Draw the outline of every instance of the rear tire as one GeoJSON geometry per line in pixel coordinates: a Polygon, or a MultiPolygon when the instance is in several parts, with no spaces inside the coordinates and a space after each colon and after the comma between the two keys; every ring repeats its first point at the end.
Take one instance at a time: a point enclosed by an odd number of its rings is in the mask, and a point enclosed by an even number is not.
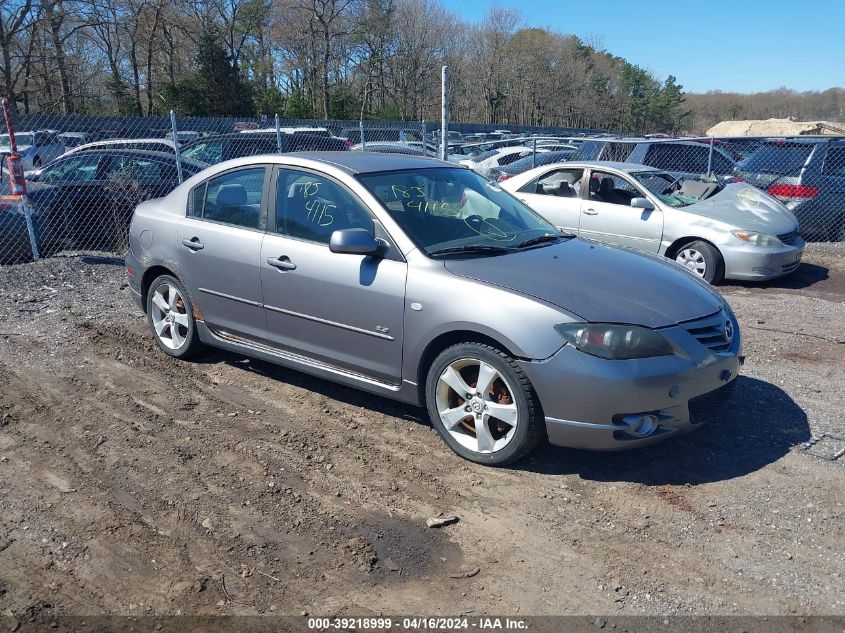
{"type": "Polygon", "coordinates": [[[499,466],[514,462],[523,457],[545,439],[545,421],[539,401],[526,375],[513,358],[495,347],[480,343],[462,343],[450,347],[440,353],[429,368],[425,388],[425,403],[433,426],[444,441],[455,453],[467,460],[484,465],[499,466]]]}
{"type": "Polygon", "coordinates": [[[189,295],[180,282],[172,275],[161,275],[152,282],[147,293],[146,302],[148,321],[157,344],[162,351],[175,358],[186,359],[198,353],[204,346],[199,338],[189,295]]]}
{"type": "Polygon", "coordinates": [[[675,253],[674,260],[714,286],[721,283],[724,278],[724,260],[719,250],[707,242],[700,240],[695,240],[680,246],[675,253]]]}

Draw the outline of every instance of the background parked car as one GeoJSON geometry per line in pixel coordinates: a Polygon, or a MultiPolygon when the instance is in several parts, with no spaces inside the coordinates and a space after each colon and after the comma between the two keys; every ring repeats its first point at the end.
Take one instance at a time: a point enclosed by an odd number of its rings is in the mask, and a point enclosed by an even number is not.
{"type": "Polygon", "coordinates": [[[204,137],[186,145],[181,151],[181,155],[186,158],[210,164],[214,164],[234,158],[263,154],[279,153],[279,140],[281,143],[281,152],[308,151],[345,151],[349,149],[343,140],[320,135],[304,134],[280,134],[278,140],[275,133],[261,133],[255,132],[243,133],[234,133],[204,137]]]}
{"type": "MultiPolygon", "coordinates": [[[[525,146],[517,146],[515,147],[505,147],[493,149],[468,159],[459,160],[459,164],[466,166],[484,177],[489,178],[493,170],[510,164],[522,158],[533,154],[533,148],[525,146]]],[[[537,149],[538,153],[545,150],[537,149]]]]}
{"type": "Polygon", "coordinates": [[[805,236],[822,240],[845,240],[845,139],[812,138],[776,139],[764,141],[737,169],[737,178],[764,190],[784,203],[796,215],[805,236]]]}
{"type": "Polygon", "coordinates": [[[728,177],[732,176],[737,165],[722,147],[713,146],[712,163],[710,159],[710,147],[695,141],[652,141],[632,139],[589,139],[580,144],[575,160],[588,161],[592,160],[637,163],[667,171],[678,177],[693,177],[707,174],[709,164],[712,172],[719,176],[728,177]]]}
{"type": "MultiPolygon", "coordinates": [[[[31,178],[29,194],[38,218],[39,246],[46,254],[67,248],[118,249],[124,245],[126,232],[133,209],[142,201],[168,194],[178,183],[175,155],[171,154],[138,150],[92,150],[63,156],[45,167],[31,178]]],[[[188,160],[182,160],[183,176],[187,178],[205,168],[206,164],[188,160]]]]}
{"type": "Polygon", "coordinates": [[[85,132],[65,132],[63,133],[59,133],[57,136],[60,141],[65,147],[66,151],[72,148],[91,141],[93,140],[90,134],[85,132]]]}
{"type": "Polygon", "coordinates": [[[503,182],[502,188],[511,192],[559,228],[582,237],[618,246],[623,246],[669,257],[712,284],[726,278],[752,280],[772,279],[792,272],[799,267],[804,245],[794,215],[775,199],[744,183],[723,185],[713,181],[677,179],[673,174],[633,163],[589,162],[570,162],[540,167],[503,182]]]}
{"type": "MultiPolygon", "coordinates": [[[[364,137],[365,143],[374,142],[396,142],[423,141],[422,133],[418,130],[407,128],[366,128],[364,137]]],[[[343,128],[338,136],[346,140],[350,147],[361,143],[361,135],[360,128],[357,127],[353,128],[343,128]]]]}
{"type": "Polygon", "coordinates": [[[532,154],[508,164],[492,170],[489,176],[491,180],[496,180],[500,182],[539,166],[548,164],[564,162],[572,159],[578,149],[573,145],[570,149],[559,151],[537,151],[536,157],[532,154]]]}
{"type": "MultiPolygon", "coordinates": [[[[65,147],[55,134],[49,131],[35,131],[31,132],[20,132],[15,135],[18,153],[21,158],[25,170],[38,168],[56,158],[65,152],[65,147]]],[[[11,152],[10,139],[9,134],[0,134],[0,160],[5,161],[5,156],[11,152]]]]}
{"type": "Polygon", "coordinates": [[[175,144],[171,139],[163,138],[142,138],[134,139],[118,138],[116,139],[100,140],[79,145],[72,148],[65,153],[68,154],[84,151],[107,149],[118,150],[136,150],[155,151],[175,154],[175,144]]]}

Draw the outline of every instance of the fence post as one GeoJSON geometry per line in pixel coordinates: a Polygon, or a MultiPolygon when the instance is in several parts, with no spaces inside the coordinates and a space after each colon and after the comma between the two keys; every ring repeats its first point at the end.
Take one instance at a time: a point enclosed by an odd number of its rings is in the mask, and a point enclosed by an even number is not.
{"type": "Polygon", "coordinates": [[[277,112],[275,115],[275,126],[277,145],[277,149],[280,154],[282,151],[281,133],[280,126],[280,117],[277,112]]]}
{"type": "Polygon", "coordinates": [[[449,68],[445,64],[442,68],[441,81],[441,127],[440,150],[440,160],[447,160],[448,148],[448,133],[449,111],[448,101],[449,95],[449,68]]]}
{"type": "Polygon", "coordinates": [[[25,220],[33,261],[38,261],[40,258],[35,230],[32,220],[31,209],[27,194],[25,175],[22,162],[18,153],[14,130],[11,107],[8,99],[4,98],[2,102],[2,107],[5,124],[9,138],[10,154],[5,158],[9,168],[10,192],[18,197],[18,207],[25,220]]]}
{"type": "Polygon", "coordinates": [[[714,145],[714,138],[712,135],[710,138],[708,158],[707,172],[707,176],[710,177],[712,173],[712,164],[714,145]]]}
{"type": "Polygon", "coordinates": [[[183,174],[181,162],[181,156],[177,125],[175,112],[171,109],[170,114],[171,124],[173,141],[175,145],[175,157],[176,161],[178,182],[181,184],[183,181],[183,174]]]}
{"type": "Polygon", "coordinates": [[[537,135],[536,132],[533,136],[533,143],[532,164],[532,168],[537,166],[536,165],[537,141],[537,135]]]}
{"type": "Polygon", "coordinates": [[[422,144],[423,156],[427,158],[427,144],[426,125],[425,118],[422,121],[422,144]]]}

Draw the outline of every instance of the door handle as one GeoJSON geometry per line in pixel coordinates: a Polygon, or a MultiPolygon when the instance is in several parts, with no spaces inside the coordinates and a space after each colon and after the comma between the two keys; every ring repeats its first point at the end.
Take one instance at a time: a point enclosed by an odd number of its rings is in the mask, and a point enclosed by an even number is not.
{"type": "Polygon", "coordinates": [[[594,210],[596,209],[589,208],[584,211],[585,216],[586,215],[590,215],[593,216],[598,215],[598,211],[594,210]]]}
{"type": "Polygon", "coordinates": [[[184,239],[180,242],[183,246],[193,251],[197,251],[201,250],[205,247],[199,240],[199,238],[195,237],[190,239],[184,239]]]}
{"type": "Polygon", "coordinates": [[[276,268],[281,271],[289,271],[294,270],[297,268],[296,264],[292,263],[287,256],[282,256],[278,258],[269,258],[266,260],[268,265],[276,268]]]}

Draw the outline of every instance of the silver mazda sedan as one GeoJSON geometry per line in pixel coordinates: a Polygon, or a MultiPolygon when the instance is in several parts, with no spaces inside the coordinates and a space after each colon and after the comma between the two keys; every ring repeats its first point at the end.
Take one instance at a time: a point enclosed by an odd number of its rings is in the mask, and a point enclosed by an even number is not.
{"type": "Polygon", "coordinates": [[[158,346],[173,357],[186,358],[207,345],[231,350],[404,402],[425,406],[436,430],[458,455],[481,464],[502,465],[520,458],[546,438],[555,445],[594,449],[625,449],[693,430],[715,412],[735,383],[740,363],[740,338],[736,320],[726,302],[702,280],[671,262],[566,236],[499,187],[464,168],[431,159],[361,152],[254,156],[221,163],[196,174],[164,198],[141,203],[131,223],[127,271],[133,296],[147,316],[158,346]]]}

